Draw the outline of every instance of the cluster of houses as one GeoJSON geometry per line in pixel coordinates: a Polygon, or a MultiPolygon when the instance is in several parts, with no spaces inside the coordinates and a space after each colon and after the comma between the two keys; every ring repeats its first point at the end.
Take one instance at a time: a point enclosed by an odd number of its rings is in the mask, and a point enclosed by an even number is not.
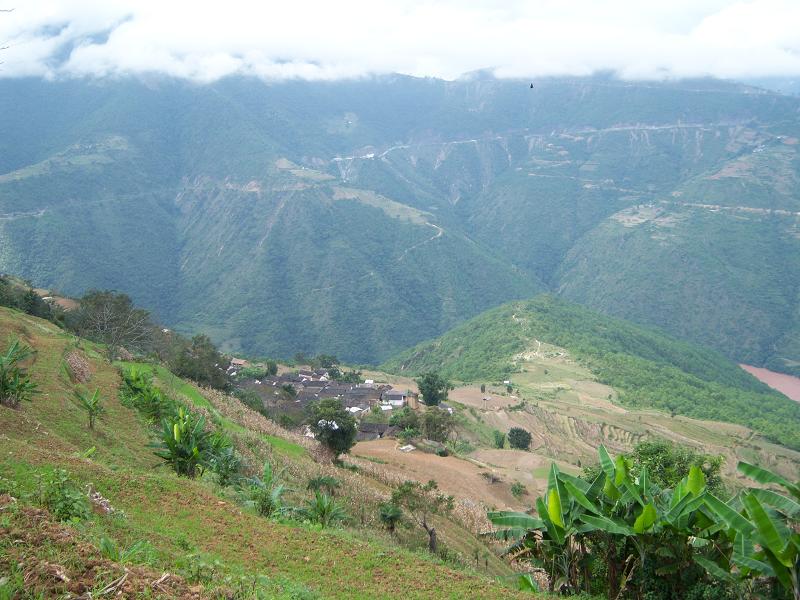
{"type": "MultiPolygon", "coordinates": [[[[255,392],[270,406],[291,404],[292,412],[303,410],[308,404],[324,398],[335,398],[340,400],[345,409],[357,417],[375,407],[383,411],[389,411],[407,406],[415,410],[419,403],[419,397],[417,393],[406,390],[395,389],[391,385],[367,379],[362,383],[352,383],[336,381],[331,378],[328,369],[302,369],[295,372],[242,381],[239,385],[243,388],[255,392]],[[288,386],[293,392],[287,395],[288,386]]],[[[392,434],[390,425],[359,422],[359,440],[377,439],[392,434]]]]}

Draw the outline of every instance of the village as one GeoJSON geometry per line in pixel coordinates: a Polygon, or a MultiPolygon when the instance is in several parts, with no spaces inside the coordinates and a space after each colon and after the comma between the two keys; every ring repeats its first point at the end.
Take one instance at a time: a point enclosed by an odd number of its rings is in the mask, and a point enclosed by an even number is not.
{"type": "MultiPolygon", "coordinates": [[[[279,414],[288,421],[293,417],[301,421],[310,404],[321,399],[332,398],[340,400],[343,407],[355,417],[358,424],[357,441],[369,441],[391,437],[399,432],[399,428],[388,423],[392,412],[407,407],[415,411],[420,405],[419,394],[408,389],[398,389],[389,384],[367,379],[359,382],[335,380],[331,373],[335,368],[301,368],[263,377],[236,377],[241,372],[246,372],[249,364],[246,360],[233,358],[227,374],[236,379],[239,388],[258,395],[267,411],[274,415],[279,414]]],[[[442,408],[452,413],[452,407],[443,404],[442,408]]]]}

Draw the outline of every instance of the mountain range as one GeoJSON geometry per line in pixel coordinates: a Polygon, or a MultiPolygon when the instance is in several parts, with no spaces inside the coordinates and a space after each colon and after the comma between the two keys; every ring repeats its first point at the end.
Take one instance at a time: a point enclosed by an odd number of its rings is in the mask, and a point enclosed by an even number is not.
{"type": "Polygon", "coordinates": [[[500,304],[548,291],[604,313],[662,329],[673,335],[714,348],[733,360],[800,374],[800,98],[725,81],[631,82],[604,76],[503,81],[477,74],[455,81],[388,76],[334,82],[268,81],[236,77],[202,85],[165,78],[73,80],[8,79],[0,81],[0,108],[13,118],[0,121],[0,269],[29,278],[34,284],[76,295],[92,287],[122,290],[179,331],[206,331],[227,350],[276,356],[325,351],[351,362],[376,363],[500,304]]]}

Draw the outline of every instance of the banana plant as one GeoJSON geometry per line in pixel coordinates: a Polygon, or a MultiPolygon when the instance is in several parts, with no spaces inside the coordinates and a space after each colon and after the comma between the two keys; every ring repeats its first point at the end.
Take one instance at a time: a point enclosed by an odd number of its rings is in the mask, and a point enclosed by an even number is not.
{"type": "Polygon", "coordinates": [[[740,577],[746,578],[754,576],[773,578],[796,600],[800,600],[800,511],[800,482],[793,483],[781,476],[766,469],[742,461],[736,466],[740,472],[763,485],[778,485],[788,493],[784,494],[765,488],[751,488],[741,493],[729,502],[725,502],[709,494],[706,499],[707,506],[727,528],[728,537],[733,540],[731,551],[728,556],[713,565],[705,565],[709,570],[722,569],[736,570],[740,577]]]}
{"type": "Polygon", "coordinates": [[[575,592],[590,589],[589,564],[600,559],[605,563],[606,591],[610,597],[617,597],[630,583],[636,569],[657,558],[656,573],[662,576],[680,574],[697,550],[690,544],[694,533],[709,526],[711,520],[700,512],[706,493],[705,477],[699,467],[693,467],[687,477],[673,490],[662,490],[650,482],[646,469],[641,469],[635,477],[623,455],[613,459],[602,445],[599,450],[600,474],[591,482],[559,471],[555,463],[551,466],[546,494],[536,500],[537,517],[515,512],[492,512],[487,516],[495,526],[503,528],[493,534],[498,538],[513,541],[507,551],[518,558],[524,558],[545,569],[549,575],[551,591],[575,592]]]}
{"type": "Polygon", "coordinates": [[[213,440],[212,434],[205,430],[205,419],[202,415],[198,418],[181,406],[173,417],[162,419],[162,429],[158,441],[150,446],[156,448],[154,454],[169,464],[177,474],[192,479],[199,475],[210,465],[213,458],[212,446],[213,440]]]}

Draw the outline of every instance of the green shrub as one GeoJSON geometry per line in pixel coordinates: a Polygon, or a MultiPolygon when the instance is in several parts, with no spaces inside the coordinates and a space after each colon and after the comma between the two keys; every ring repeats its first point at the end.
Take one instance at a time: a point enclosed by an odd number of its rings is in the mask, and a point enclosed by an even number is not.
{"type": "Polygon", "coordinates": [[[493,438],[494,444],[496,448],[501,449],[505,446],[506,435],[498,430],[493,430],[493,438]]]}
{"type": "Polygon", "coordinates": [[[22,362],[31,357],[34,353],[30,347],[22,344],[18,338],[12,338],[4,355],[0,355],[0,404],[16,408],[22,401],[30,400],[33,394],[37,393],[37,385],[30,378],[25,368],[21,366],[22,362]]]}
{"type": "Polygon", "coordinates": [[[392,414],[389,420],[390,425],[399,427],[401,429],[411,428],[412,429],[418,429],[419,425],[419,418],[417,412],[406,406],[397,411],[392,411],[392,414]]]}
{"type": "Polygon", "coordinates": [[[518,499],[522,497],[523,495],[527,494],[527,490],[523,483],[518,482],[514,482],[511,486],[510,491],[513,496],[518,499]]]}
{"type": "Polygon", "coordinates": [[[215,473],[219,486],[226,487],[235,484],[239,479],[242,468],[242,458],[231,445],[214,450],[211,462],[211,470],[215,473]]]}
{"type": "Polygon", "coordinates": [[[528,450],[532,440],[531,434],[527,430],[517,427],[515,427],[510,429],[507,436],[510,447],[515,449],[528,450]]]}
{"type": "Polygon", "coordinates": [[[78,521],[88,519],[91,514],[89,502],[86,494],[82,492],[66,471],[62,469],[57,468],[47,470],[38,476],[38,501],[44,507],[57,519],[61,521],[78,521]]]}
{"type": "Polygon", "coordinates": [[[266,462],[263,469],[262,477],[255,477],[251,478],[245,490],[246,498],[245,504],[254,508],[258,514],[264,517],[270,517],[277,516],[286,512],[286,508],[283,502],[283,496],[287,490],[284,485],[278,482],[278,476],[274,471],[270,463],[266,462]]]}
{"type": "Polygon", "coordinates": [[[340,400],[333,398],[319,400],[310,406],[310,412],[309,425],[317,440],[329,449],[335,456],[348,451],[355,444],[357,432],[355,418],[343,406],[340,400]]]}

